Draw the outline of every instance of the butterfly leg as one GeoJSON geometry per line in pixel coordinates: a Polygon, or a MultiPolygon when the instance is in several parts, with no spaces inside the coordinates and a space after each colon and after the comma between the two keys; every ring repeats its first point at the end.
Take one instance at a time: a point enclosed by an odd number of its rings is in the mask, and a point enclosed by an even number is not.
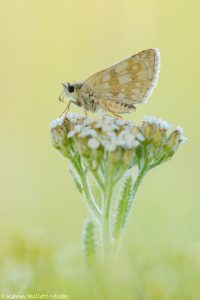
{"type": "Polygon", "coordinates": [[[119,115],[112,112],[110,113],[118,118],[123,119],[123,117],[119,115]]]}
{"type": "Polygon", "coordinates": [[[72,100],[70,100],[67,105],[65,109],[61,115],[60,116],[60,117],[63,116],[64,113],[64,119],[65,119],[70,107],[71,103],[76,104],[74,105],[80,106],[78,103],[72,100]]]}
{"type": "Polygon", "coordinates": [[[83,105],[85,117],[87,118],[88,117],[87,112],[84,106],[83,105]]]}

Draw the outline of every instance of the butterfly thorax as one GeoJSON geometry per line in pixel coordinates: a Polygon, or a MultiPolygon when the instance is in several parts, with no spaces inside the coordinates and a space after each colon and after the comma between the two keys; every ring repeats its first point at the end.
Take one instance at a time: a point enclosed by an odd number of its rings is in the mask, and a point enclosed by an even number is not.
{"type": "Polygon", "coordinates": [[[93,112],[96,112],[98,105],[98,99],[96,95],[94,90],[89,87],[85,84],[75,83],[74,86],[75,88],[73,96],[75,101],[78,103],[81,103],[81,106],[83,106],[85,110],[93,112]]]}

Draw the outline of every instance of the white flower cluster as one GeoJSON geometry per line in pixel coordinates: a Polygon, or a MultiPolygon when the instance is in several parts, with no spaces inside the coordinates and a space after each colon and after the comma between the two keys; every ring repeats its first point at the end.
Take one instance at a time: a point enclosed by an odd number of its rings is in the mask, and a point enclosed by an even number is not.
{"type": "Polygon", "coordinates": [[[144,117],[141,123],[137,125],[132,122],[127,121],[123,119],[119,119],[105,114],[101,119],[92,120],[74,113],[68,113],[68,114],[54,120],[50,125],[52,132],[56,132],[56,127],[62,127],[65,133],[65,137],[69,139],[73,138],[87,146],[91,149],[97,149],[101,147],[110,152],[114,152],[117,148],[134,150],[135,149],[146,141],[157,148],[165,146],[171,149],[176,149],[178,145],[186,140],[182,135],[182,129],[178,127],[169,134],[167,132],[171,126],[167,122],[155,117],[144,117]]]}
{"type": "MultiPolygon", "coordinates": [[[[78,123],[74,127],[68,134],[68,138],[73,138],[71,137],[77,136],[80,138],[88,138],[88,146],[92,149],[96,149],[102,145],[106,150],[111,152],[116,150],[117,147],[121,147],[127,149],[136,148],[144,138],[142,134],[138,133],[136,126],[131,122],[126,121],[122,119],[118,119],[108,115],[104,115],[103,118],[95,121],[85,119],[84,122],[78,123]]],[[[70,122],[72,119],[70,114],[70,116],[70,122]]]]}
{"type": "Polygon", "coordinates": [[[155,125],[161,129],[166,130],[168,130],[171,126],[167,121],[157,118],[154,116],[145,116],[143,119],[143,121],[148,123],[149,124],[155,125]]]}
{"type": "MultiPolygon", "coordinates": [[[[57,118],[51,122],[49,126],[50,126],[50,129],[52,129],[58,126],[61,126],[63,123],[65,118],[65,114],[64,113],[61,117],[57,118]]],[[[74,122],[74,123],[78,121],[79,119],[80,121],[80,116],[76,113],[68,113],[67,116],[68,120],[70,120],[70,122],[74,122]]]]}

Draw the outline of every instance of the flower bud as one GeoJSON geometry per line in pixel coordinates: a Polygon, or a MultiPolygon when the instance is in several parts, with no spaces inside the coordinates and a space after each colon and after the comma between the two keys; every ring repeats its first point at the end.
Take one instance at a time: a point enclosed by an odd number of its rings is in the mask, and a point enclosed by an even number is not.
{"type": "Polygon", "coordinates": [[[166,141],[164,149],[166,151],[170,151],[174,152],[176,151],[178,147],[181,142],[185,141],[184,137],[182,135],[183,131],[182,128],[178,127],[177,128],[173,130],[173,131],[169,136],[166,141]]]}
{"type": "Polygon", "coordinates": [[[169,125],[167,122],[160,119],[158,119],[154,117],[145,117],[143,121],[142,122],[141,128],[141,132],[145,139],[147,141],[152,143],[154,147],[158,147],[162,146],[165,140],[167,134],[167,130],[168,130],[170,126],[169,125]]]}

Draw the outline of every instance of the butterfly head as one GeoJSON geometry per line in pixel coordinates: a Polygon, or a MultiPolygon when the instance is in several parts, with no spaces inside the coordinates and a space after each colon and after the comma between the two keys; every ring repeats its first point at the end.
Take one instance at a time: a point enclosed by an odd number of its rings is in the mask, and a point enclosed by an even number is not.
{"type": "Polygon", "coordinates": [[[59,99],[59,100],[63,102],[64,95],[65,96],[73,100],[75,100],[76,96],[76,92],[83,86],[83,83],[79,82],[77,83],[72,83],[74,84],[68,83],[62,83],[63,88],[63,92],[60,94],[59,99]]]}
{"type": "Polygon", "coordinates": [[[64,95],[65,96],[67,96],[69,98],[73,98],[73,94],[75,90],[75,88],[74,84],[66,83],[61,84],[63,85],[63,92],[60,94],[59,99],[59,100],[63,102],[64,95]]]}

